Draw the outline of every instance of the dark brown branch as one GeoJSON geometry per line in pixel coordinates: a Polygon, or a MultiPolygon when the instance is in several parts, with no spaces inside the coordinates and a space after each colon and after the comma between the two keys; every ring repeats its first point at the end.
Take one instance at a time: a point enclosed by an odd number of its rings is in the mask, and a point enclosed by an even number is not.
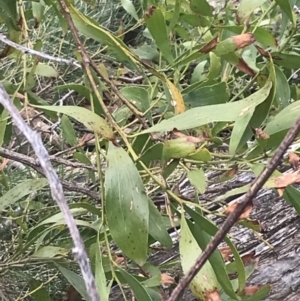
{"type": "Polygon", "coordinates": [[[280,163],[282,157],[288,148],[292,143],[296,137],[300,129],[300,117],[294,124],[285,137],[278,148],[272,159],[268,163],[260,175],[255,179],[248,192],[240,199],[235,211],[230,214],[217,233],[198,258],[193,266],[181,280],[177,286],[172,293],[168,301],[176,301],[179,297],[183,291],[189,284],[215,250],[222,241],[231,228],[236,222],[241,214],[244,210],[250,201],[254,198],[257,193],[272,174],[280,163]]]}
{"type": "MultiPolygon", "coordinates": [[[[38,160],[16,152],[0,147],[0,156],[19,162],[23,164],[32,168],[45,177],[45,174],[38,160]]],[[[100,201],[99,193],[86,188],[75,185],[70,182],[64,180],[60,180],[63,186],[66,190],[81,193],[88,196],[97,201],[100,201]]],[[[96,171],[96,168],[94,167],[79,163],[72,162],[59,158],[50,155],[50,160],[57,163],[63,164],[69,166],[80,168],[88,168],[92,170],[96,171]]]]}

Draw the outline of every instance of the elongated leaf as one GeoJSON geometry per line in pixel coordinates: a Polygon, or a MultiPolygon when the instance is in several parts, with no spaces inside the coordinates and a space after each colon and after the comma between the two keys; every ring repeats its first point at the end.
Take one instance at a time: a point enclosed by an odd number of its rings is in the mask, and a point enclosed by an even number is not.
{"type": "Polygon", "coordinates": [[[292,8],[289,0],[275,0],[275,1],[285,13],[293,24],[294,26],[296,21],[295,16],[293,12],[293,8],[292,8]]]}
{"type": "Polygon", "coordinates": [[[187,175],[191,183],[197,190],[201,194],[205,192],[207,184],[206,181],[207,180],[204,172],[203,169],[198,169],[200,170],[192,170],[188,171],[187,175]]]}
{"type": "Polygon", "coordinates": [[[229,154],[233,156],[236,152],[243,136],[244,135],[250,121],[254,112],[255,108],[251,108],[251,110],[245,112],[242,116],[242,117],[237,120],[236,120],[232,133],[230,140],[229,150],[229,154]]]}
{"type": "Polygon", "coordinates": [[[123,61],[127,61],[135,67],[136,65],[136,61],[130,51],[128,47],[124,44],[122,40],[116,37],[111,34],[106,30],[99,26],[96,21],[93,20],[84,15],[68,2],[67,1],[69,10],[73,21],[80,33],[87,37],[91,37],[93,39],[102,43],[110,48],[115,53],[119,60],[123,61]]]}
{"type": "Polygon", "coordinates": [[[21,183],[17,185],[6,193],[1,197],[0,198],[0,212],[7,206],[11,205],[18,201],[25,196],[33,192],[35,192],[46,186],[48,184],[48,180],[44,178],[39,178],[41,179],[35,179],[25,180],[21,183]]]}
{"type": "Polygon", "coordinates": [[[156,7],[153,11],[152,8],[145,16],[145,22],[148,29],[156,43],[158,47],[166,59],[169,63],[169,64],[173,64],[174,61],[170,46],[170,44],[167,31],[165,19],[163,14],[161,10],[157,8],[156,7]]]}
{"type": "Polygon", "coordinates": [[[149,224],[149,209],[148,200],[143,183],[137,170],[131,159],[124,149],[115,147],[112,143],[110,143],[107,156],[108,160],[108,165],[105,176],[106,208],[107,220],[112,237],[116,243],[129,258],[141,265],[145,263],[147,257],[149,224]]]}
{"type": "Polygon", "coordinates": [[[275,66],[276,83],[276,87],[275,100],[277,100],[277,102],[280,108],[282,109],[289,105],[290,99],[291,99],[290,92],[290,88],[287,79],[284,74],[279,67],[275,66]]]}
{"type": "Polygon", "coordinates": [[[89,296],[86,290],[85,284],[83,279],[82,277],[67,269],[57,264],[56,265],[57,267],[63,275],[68,281],[76,290],[81,296],[87,300],[89,300],[89,296]]]}
{"type": "Polygon", "coordinates": [[[96,114],[89,110],[81,107],[73,106],[34,106],[46,110],[52,111],[65,114],[73,118],[82,123],[90,130],[98,134],[104,138],[108,140],[114,140],[114,135],[112,130],[108,123],[102,118],[96,114]]]}
{"type": "Polygon", "coordinates": [[[266,0],[242,0],[238,8],[237,14],[238,20],[239,18],[240,23],[243,23],[250,14],[257,8],[266,2],[266,0]]]}
{"type": "Polygon", "coordinates": [[[126,270],[120,269],[118,270],[127,282],[133,291],[137,300],[140,301],[152,301],[152,300],[149,294],[143,285],[130,274],[125,271],[126,270]]]}
{"type": "Polygon", "coordinates": [[[272,135],[280,132],[284,130],[288,130],[293,124],[300,114],[300,102],[296,101],[286,107],[275,116],[267,125],[265,129],[265,132],[270,135],[272,135]]]}
{"type": "MultiPolygon", "coordinates": [[[[201,252],[201,250],[196,241],[190,230],[186,220],[184,216],[182,216],[181,223],[181,232],[179,244],[181,261],[182,268],[184,273],[187,273],[194,264],[201,252]]],[[[204,300],[206,295],[209,291],[213,291],[218,289],[218,281],[209,261],[207,261],[197,275],[193,279],[190,285],[191,290],[197,298],[197,299],[204,300]]]]}
{"type": "Polygon", "coordinates": [[[31,296],[37,301],[52,301],[51,297],[50,297],[48,292],[46,288],[44,287],[42,282],[33,278],[28,282],[31,292],[31,296]]]}
{"type": "MultiPolygon", "coordinates": [[[[277,42],[274,35],[269,31],[266,29],[262,27],[257,27],[255,30],[254,35],[257,41],[263,45],[268,46],[276,47],[277,46],[277,42]]],[[[243,32],[244,26],[240,25],[236,25],[238,26],[222,26],[222,28],[233,32],[237,34],[241,34],[243,32]]],[[[250,26],[248,30],[253,31],[255,27],[256,26],[250,26]]]]}
{"type": "Polygon", "coordinates": [[[63,115],[61,119],[61,125],[62,133],[64,140],[72,146],[76,145],[77,143],[76,134],[72,124],[69,119],[66,115],[63,115]]]}
{"type": "Polygon", "coordinates": [[[121,3],[124,9],[125,9],[137,22],[139,18],[138,17],[137,13],[133,4],[131,0],[121,0],[121,3]]]}
{"type": "Polygon", "coordinates": [[[99,243],[99,241],[97,241],[96,245],[97,247],[95,251],[96,253],[95,272],[95,280],[99,295],[101,301],[108,301],[109,299],[109,295],[110,287],[106,285],[106,276],[104,270],[103,261],[103,257],[101,253],[100,254],[101,247],[99,243]]]}
{"type": "Polygon", "coordinates": [[[202,86],[198,89],[196,89],[184,95],[184,99],[186,104],[191,106],[193,108],[195,107],[211,105],[225,103],[229,100],[229,96],[227,87],[226,83],[222,82],[223,83],[213,84],[215,85],[202,86]]]}
{"type": "MultiPolygon", "coordinates": [[[[205,217],[202,215],[196,212],[187,206],[184,206],[186,211],[200,228],[207,232],[210,236],[214,236],[217,232],[219,230],[217,226],[205,217]]],[[[246,279],[245,271],[243,263],[236,248],[229,238],[226,236],[224,239],[230,248],[234,256],[237,270],[238,272],[239,290],[242,290],[244,287],[246,279]]],[[[233,296],[232,291],[232,287],[226,272],[222,265],[217,265],[213,262],[212,266],[214,270],[219,282],[222,286],[222,287],[226,292],[229,296],[233,296]]]]}
{"type": "MultiPolygon", "coordinates": [[[[233,298],[238,299],[234,291],[238,288],[234,289],[232,285],[226,272],[226,269],[224,261],[219,251],[220,250],[215,250],[211,256],[209,257],[209,261],[215,273],[219,283],[224,290],[233,298]]],[[[204,250],[211,240],[212,237],[206,233],[203,229],[196,224],[195,225],[189,221],[188,220],[188,225],[190,229],[190,230],[198,244],[201,249],[204,250]]]]}
{"type": "Polygon", "coordinates": [[[204,0],[190,0],[190,6],[191,10],[197,14],[205,16],[207,16],[211,17],[213,14],[212,15],[212,10],[210,5],[208,1],[204,0]]]}
{"type": "Polygon", "coordinates": [[[152,237],[158,241],[164,246],[168,248],[171,248],[173,244],[170,236],[167,231],[163,217],[161,215],[154,204],[151,199],[148,198],[149,206],[150,217],[149,218],[149,233],[152,237]]]}
{"type": "MultiPolygon", "coordinates": [[[[127,100],[133,103],[137,108],[139,110],[144,113],[144,112],[150,108],[150,102],[149,95],[148,91],[144,88],[136,86],[128,86],[121,89],[120,92],[127,100]]],[[[152,124],[152,118],[151,111],[149,111],[146,115],[146,116],[151,124],[152,124]]]]}
{"type": "Polygon", "coordinates": [[[65,256],[71,251],[69,250],[64,248],[53,246],[47,246],[41,248],[32,255],[32,257],[41,258],[51,258],[57,256],[65,256]]]}
{"type": "Polygon", "coordinates": [[[211,122],[224,121],[234,121],[239,119],[241,114],[246,110],[250,110],[255,107],[260,103],[262,99],[266,99],[273,83],[269,82],[263,88],[254,93],[250,96],[242,100],[232,103],[221,104],[217,105],[205,106],[191,109],[179,115],[163,121],[144,131],[142,133],[158,132],[165,131],[170,131],[174,129],[182,130],[194,128],[198,127],[202,125],[207,124],[211,122]]]}

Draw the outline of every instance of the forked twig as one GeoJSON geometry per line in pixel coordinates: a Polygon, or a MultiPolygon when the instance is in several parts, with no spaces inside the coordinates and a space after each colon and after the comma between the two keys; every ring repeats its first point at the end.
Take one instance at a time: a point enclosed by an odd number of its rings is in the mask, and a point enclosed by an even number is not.
{"type": "Polygon", "coordinates": [[[264,169],[259,176],[255,179],[247,193],[238,201],[238,205],[235,210],[230,214],[214,237],[201,254],[197,259],[195,263],[185,276],[181,279],[179,283],[172,293],[168,300],[169,301],[176,301],[179,297],[183,291],[189,284],[218,246],[222,241],[231,228],[237,221],[239,217],[244,210],[248,204],[262,187],[275,170],[279,164],[282,157],[288,148],[296,137],[300,129],[300,118],[298,118],[292,127],[288,132],[278,148],[272,159],[268,162],[264,169]]]}
{"type": "Polygon", "coordinates": [[[30,129],[21,116],[18,110],[10,99],[2,84],[0,84],[0,102],[10,114],[14,123],[28,140],[36,154],[36,155],[39,160],[42,169],[49,182],[52,197],[57,203],[64,217],[74,243],[73,254],[78,263],[91,301],[100,301],[93,274],[92,273],[86,251],[78,229],[73,216],[68,206],[63,190],[62,185],[54,169],[51,164],[50,158],[48,153],[42,142],[40,135],[36,132],[30,129]]]}

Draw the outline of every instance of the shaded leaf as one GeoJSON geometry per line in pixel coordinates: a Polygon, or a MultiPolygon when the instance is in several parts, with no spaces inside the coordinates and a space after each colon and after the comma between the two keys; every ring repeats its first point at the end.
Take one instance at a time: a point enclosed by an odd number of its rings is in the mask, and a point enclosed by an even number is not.
{"type": "Polygon", "coordinates": [[[239,6],[238,7],[237,14],[237,18],[239,22],[239,24],[241,24],[246,20],[248,16],[252,14],[254,10],[266,2],[266,0],[242,0],[239,6]]]}
{"type": "Polygon", "coordinates": [[[204,172],[203,169],[199,169],[195,170],[192,170],[188,171],[187,175],[190,182],[196,189],[200,194],[201,194],[205,193],[207,185],[206,180],[207,180],[204,172]]]}
{"type": "MultiPolygon", "coordinates": [[[[182,216],[181,223],[181,232],[179,244],[181,261],[182,268],[184,273],[187,273],[194,264],[197,258],[201,252],[201,250],[196,241],[190,230],[186,220],[184,216],[182,216]]],[[[217,290],[218,286],[218,281],[209,261],[207,261],[197,275],[193,279],[191,282],[190,287],[192,291],[196,298],[205,300],[205,296],[208,292],[217,290]]]]}
{"type": "Polygon", "coordinates": [[[169,64],[173,64],[174,61],[170,46],[165,19],[163,14],[161,10],[155,7],[150,7],[152,8],[148,10],[145,15],[145,22],[148,29],[156,43],[158,47],[166,59],[169,63],[169,64]]]}
{"type": "Polygon", "coordinates": [[[143,183],[135,166],[128,154],[123,148],[117,147],[110,143],[107,156],[108,162],[105,178],[106,210],[107,220],[112,237],[115,242],[129,258],[141,265],[145,263],[147,256],[149,224],[149,207],[148,200],[143,183]]]}
{"type": "Polygon", "coordinates": [[[0,198],[0,211],[4,210],[5,207],[11,205],[15,203],[25,196],[29,194],[37,191],[44,187],[48,184],[48,180],[45,178],[41,178],[39,179],[35,179],[25,180],[21,182],[21,183],[15,186],[7,192],[1,197],[0,198]]]}
{"type": "Polygon", "coordinates": [[[82,123],[90,130],[98,134],[102,137],[109,140],[114,140],[114,134],[111,128],[107,122],[101,117],[89,110],[81,107],[73,106],[34,106],[40,108],[44,110],[47,110],[65,114],[73,118],[82,123]]]}
{"type": "Polygon", "coordinates": [[[123,269],[119,269],[119,271],[124,278],[127,282],[131,288],[134,293],[137,300],[140,301],[152,301],[152,300],[149,294],[143,285],[130,274],[124,270],[123,269]]]}

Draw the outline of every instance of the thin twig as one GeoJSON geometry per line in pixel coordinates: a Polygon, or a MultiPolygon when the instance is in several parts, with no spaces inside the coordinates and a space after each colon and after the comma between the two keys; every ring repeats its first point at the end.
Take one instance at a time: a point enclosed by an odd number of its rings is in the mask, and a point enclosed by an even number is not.
{"type": "Polygon", "coordinates": [[[168,301],[176,301],[179,297],[183,291],[189,284],[218,246],[222,241],[231,228],[236,222],[241,214],[244,210],[250,201],[254,198],[257,193],[272,174],[280,163],[282,157],[288,148],[292,143],[296,137],[300,129],[300,118],[298,118],[292,127],[288,132],[278,148],[272,159],[268,163],[260,175],[256,178],[248,191],[238,202],[239,203],[235,210],[228,217],[214,237],[201,254],[197,259],[195,263],[192,267],[182,279],[172,293],[168,301]]]}
{"type": "Polygon", "coordinates": [[[79,265],[86,287],[89,296],[91,301],[98,301],[100,300],[92,271],[90,267],[89,260],[79,231],[73,216],[68,206],[64,193],[62,185],[54,169],[51,164],[49,155],[42,142],[40,135],[36,132],[30,129],[21,116],[18,110],[13,103],[4,89],[4,87],[0,84],[0,102],[5,108],[11,116],[14,123],[28,140],[35,152],[40,162],[41,167],[45,174],[49,182],[52,197],[57,203],[64,217],[74,243],[73,254],[79,265]]]}
{"type": "Polygon", "coordinates": [[[78,63],[73,59],[71,59],[69,60],[57,57],[54,57],[45,53],[28,48],[18,44],[8,39],[5,35],[1,34],[0,35],[0,41],[4,42],[3,43],[8,45],[20,51],[25,54],[29,54],[37,56],[48,60],[53,61],[60,63],[68,64],[69,65],[73,65],[79,68],[82,68],[80,64],[78,63]]]}
{"type": "MultiPolygon", "coordinates": [[[[45,177],[45,174],[38,160],[22,154],[0,147],[0,156],[23,164],[32,168],[45,177]]],[[[60,180],[64,188],[69,191],[78,192],[88,196],[97,201],[100,201],[100,197],[98,192],[80,186],[64,180],[60,180]]],[[[62,164],[76,168],[83,168],[88,169],[94,171],[98,170],[93,166],[75,162],[71,162],[67,160],[55,157],[56,156],[50,156],[50,160],[57,163],[62,164]]]]}

